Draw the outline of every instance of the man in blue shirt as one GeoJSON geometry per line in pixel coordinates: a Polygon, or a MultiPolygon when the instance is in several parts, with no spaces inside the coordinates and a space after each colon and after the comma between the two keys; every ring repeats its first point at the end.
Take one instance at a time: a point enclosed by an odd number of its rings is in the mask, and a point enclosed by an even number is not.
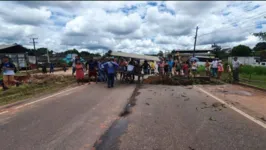
{"type": "Polygon", "coordinates": [[[170,58],[167,63],[168,63],[168,68],[169,66],[168,71],[171,76],[172,74],[172,69],[174,64],[174,60],[173,62],[172,58],[170,58]]]}
{"type": "Polygon", "coordinates": [[[114,63],[114,59],[109,59],[111,60],[103,64],[104,68],[107,69],[108,83],[108,88],[112,88],[114,85],[114,80],[116,69],[118,69],[119,65],[115,62],[114,63]]]}

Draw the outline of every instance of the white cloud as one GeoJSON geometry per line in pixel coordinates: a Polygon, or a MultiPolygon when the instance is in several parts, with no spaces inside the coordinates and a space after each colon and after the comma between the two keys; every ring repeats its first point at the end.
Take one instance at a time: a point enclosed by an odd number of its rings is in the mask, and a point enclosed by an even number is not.
{"type": "Polygon", "coordinates": [[[255,2],[208,1],[202,2],[172,1],[156,2],[157,6],[151,5],[144,1],[117,1],[113,2],[95,1],[94,2],[80,1],[73,2],[69,1],[30,2],[24,1],[14,2],[2,1],[0,4],[1,8],[0,13],[0,37],[1,43],[19,43],[31,48],[29,44],[30,37],[34,36],[39,38],[37,47],[47,47],[55,51],[60,51],[76,47],[75,48],[97,52],[110,49],[139,53],[154,53],[160,50],[185,49],[192,49],[194,43],[195,27],[199,25],[197,48],[203,49],[208,49],[214,42],[225,47],[231,47],[241,43],[252,47],[261,40],[251,35],[254,32],[266,31],[266,19],[262,17],[265,16],[266,2],[261,1],[255,2]],[[264,23],[261,28],[256,28],[259,22],[264,23]]]}

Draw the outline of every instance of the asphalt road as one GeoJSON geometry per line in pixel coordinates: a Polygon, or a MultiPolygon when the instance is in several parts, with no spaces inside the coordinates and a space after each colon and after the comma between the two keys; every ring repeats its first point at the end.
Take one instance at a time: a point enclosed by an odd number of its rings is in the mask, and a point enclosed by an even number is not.
{"type": "Polygon", "coordinates": [[[40,99],[29,105],[22,105],[9,108],[7,113],[0,114],[0,150],[45,150],[49,149],[56,150],[72,150],[91,149],[96,142],[95,150],[254,150],[266,150],[266,133],[265,129],[232,109],[219,104],[214,98],[207,95],[197,88],[176,86],[150,85],[144,85],[135,91],[135,85],[119,85],[112,89],[107,89],[105,84],[93,84],[81,86],[77,88],[46,99],[40,99]],[[133,101],[136,101],[136,105],[132,108],[132,112],[126,116],[119,118],[118,115],[123,109],[129,98],[133,101]],[[134,95],[130,98],[134,90],[134,95]]]}
{"type": "Polygon", "coordinates": [[[136,104],[132,109],[132,113],[125,117],[120,119],[114,123],[105,135],[101,137],[101,143],[95,146],[97,150],[266,150],[266,129],[255,123],[228,107],[221,105],[213,98],[200,91],[196,87],[192,88],[176,86],[150,85],[144,85],[136,94],[136,104]]]}
{"type": "Polygon", "coordinates": [[[119,85],[112,89],[107,89],[105,84],[94,84],[90,85],[84,85],[72,90],[68,91],[47,99],[42,99],[37,102],[30,105],[24,106],[23,105],[8,109],[8,112],[0,115],[0,150],[45,150],[49,149],[60,150],[71,150],[90,149],[94,143],[117,118],[135,88],[135,85],[119,85]]]}

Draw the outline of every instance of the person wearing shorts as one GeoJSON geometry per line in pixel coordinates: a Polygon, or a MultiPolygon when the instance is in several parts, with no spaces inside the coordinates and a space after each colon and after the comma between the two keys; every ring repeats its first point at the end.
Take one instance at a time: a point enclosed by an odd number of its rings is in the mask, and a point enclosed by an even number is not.
{"type": "Polygon", "coordinates": [[[7,87],[12,85],[15,84],[15,78],[14,80],[15,70],[15,65],[11,62],[10,62],[8,57],[5,56],[3,59],[1,66],[2,67],[0,67],[3,73],[3,84],[7,87]]]}

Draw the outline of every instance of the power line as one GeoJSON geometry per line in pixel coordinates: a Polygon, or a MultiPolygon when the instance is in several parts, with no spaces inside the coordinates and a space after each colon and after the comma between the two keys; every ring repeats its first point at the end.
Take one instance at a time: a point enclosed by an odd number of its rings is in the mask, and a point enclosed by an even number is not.
{"type": "MultiPolygon", "coordinates": [[[[262,17],[262,16],[266,14],[262,14],[266,12],[264,12],[262,13],[260,13],[259,17],[258,15],[250,17],[248,18],[254,19],[262,17]]],[[[210,34],[215,32],[217,31],[213,31],[211,32],[202,34],[197,37],[199,37],[210,34]]],[[[250,21],[246,19],[248,19],[247,17],[244,21],[240,22],[239,21],[238,24],[248,22],[246,21],[250,21]]],[[[231,28],[227,29],[229,28],[223,30],[221,31],[232,30],[237,28],[233,27],[233,29],[229,29],[231,28]]],[[[248,26],[246,27],[251,27],[255,25],[250,25],[252,26],[248,26]]],[[[233,23],[237,23],[238,22],[233,22],[233,23]]],[[[220,27],[219,29],[221,29],[220,27]]]]}

